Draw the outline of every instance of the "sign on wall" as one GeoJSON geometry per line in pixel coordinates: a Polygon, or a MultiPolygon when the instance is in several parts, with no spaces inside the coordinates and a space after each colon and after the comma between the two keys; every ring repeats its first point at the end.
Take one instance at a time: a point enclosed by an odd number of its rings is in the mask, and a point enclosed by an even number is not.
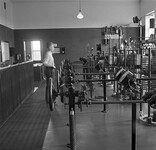
{"type": "Polygon", "coordinates": [[[53,53],[54,54],[65,54],[65,48],[63,47],[55,47],[53,53]]]}
{"type": "Polygon", "coordinates": [[[4,62],[8,60],[10,60],[10,54],[9,43],[4,41],[1,41],[1,45],[2,57],[2,62],[4,62]]]}

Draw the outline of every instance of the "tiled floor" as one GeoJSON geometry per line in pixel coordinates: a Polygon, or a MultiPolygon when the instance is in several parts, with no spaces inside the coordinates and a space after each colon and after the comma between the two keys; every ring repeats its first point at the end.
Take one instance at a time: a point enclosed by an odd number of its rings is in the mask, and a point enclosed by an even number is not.
{"type": "MultiPolygon", "coordinates": [[[[83,111],[81,112],[76,106],[76,150],[131,150],[131,104],[118,104],[114,105],[106,105],[107,112],[105,113],[102,112],[103,108],[103,105],[90,105],[89,107],[83,106],[83,111]]],[[[69,136],[69,127],[67,126],[68,120],[68,107],[65,109],[63,104],[60,101],[58,96],[57,104],[55,108],[54,112],[51,113],[51,117],[43,146],[43,150],[68,150],[67,145],[69,142],[70,137],[69,136]]],[[[142,124],[137,121],[137,139],[136,150],[156,150],[156,127],[146,126],[142,124]]],[[[102,87],[95,83],[95,88],[94,95],[102,94],[102,87]]],[[[107,100],[118,100],[111,97],[111,96],[113,90],[110,86],[107,90],[107,100]]],[[[137,120],[139,117],[139,104],[137,104],[137,120]]],[[[146,103],[143,107],[144,113],[147,113],[146,103]]]]}

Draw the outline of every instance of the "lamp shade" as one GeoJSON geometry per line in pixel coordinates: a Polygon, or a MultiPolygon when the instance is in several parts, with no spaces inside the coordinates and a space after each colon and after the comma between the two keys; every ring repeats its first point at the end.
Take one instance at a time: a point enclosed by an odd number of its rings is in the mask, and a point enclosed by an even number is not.
{"type": "Polygon", "coordinates": [[[82,19],[84,17],[80,9],[79,12],[77,16],[78,19],[82,19]]]}
{"type": "Polygon", "coordinates": [[[84,17],[81,11],[81,0],[79,0],[79,12],[77,16],[78,20],[79,19],[85,18],[84,17]]]}

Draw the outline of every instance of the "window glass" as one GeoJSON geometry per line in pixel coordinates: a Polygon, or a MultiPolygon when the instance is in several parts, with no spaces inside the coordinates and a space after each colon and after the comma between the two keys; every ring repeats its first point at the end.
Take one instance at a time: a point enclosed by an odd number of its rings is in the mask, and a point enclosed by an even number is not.
{"type": "Polygon", "coordinates": [[[39,52],[37,51],[33,51],[32,54],[32,59],[38,61],[36,60],[41,60],[40,50],[39,52]]]}
{"type": "Polygon", "coordinates": [[[31,41],[31,50],[32,60],[37,60],[35,61],[41,60],[41,50],[40,41],[31,41]]]}

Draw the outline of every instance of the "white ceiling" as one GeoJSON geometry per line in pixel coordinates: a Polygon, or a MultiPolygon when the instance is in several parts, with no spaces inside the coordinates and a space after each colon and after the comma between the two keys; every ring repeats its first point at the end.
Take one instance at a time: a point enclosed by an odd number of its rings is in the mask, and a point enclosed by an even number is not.
{"type": "Polygon", "coordinates": [[[81,0],[82,6],[82,10],[84,15],[84,19],[80,21],[76,17],[76,16],[78,12],[78,4],[79,0],[8,0],[13,2],[13,13],[14,19],[13,21],[14,25],[13,29],[28,29],[51,28],[87,28],[104,27],[102,26],[129,24],[127,23],[132,22],[132,17],[138,15],[139,13],[139,4],[140,0],[81,0]]]}

